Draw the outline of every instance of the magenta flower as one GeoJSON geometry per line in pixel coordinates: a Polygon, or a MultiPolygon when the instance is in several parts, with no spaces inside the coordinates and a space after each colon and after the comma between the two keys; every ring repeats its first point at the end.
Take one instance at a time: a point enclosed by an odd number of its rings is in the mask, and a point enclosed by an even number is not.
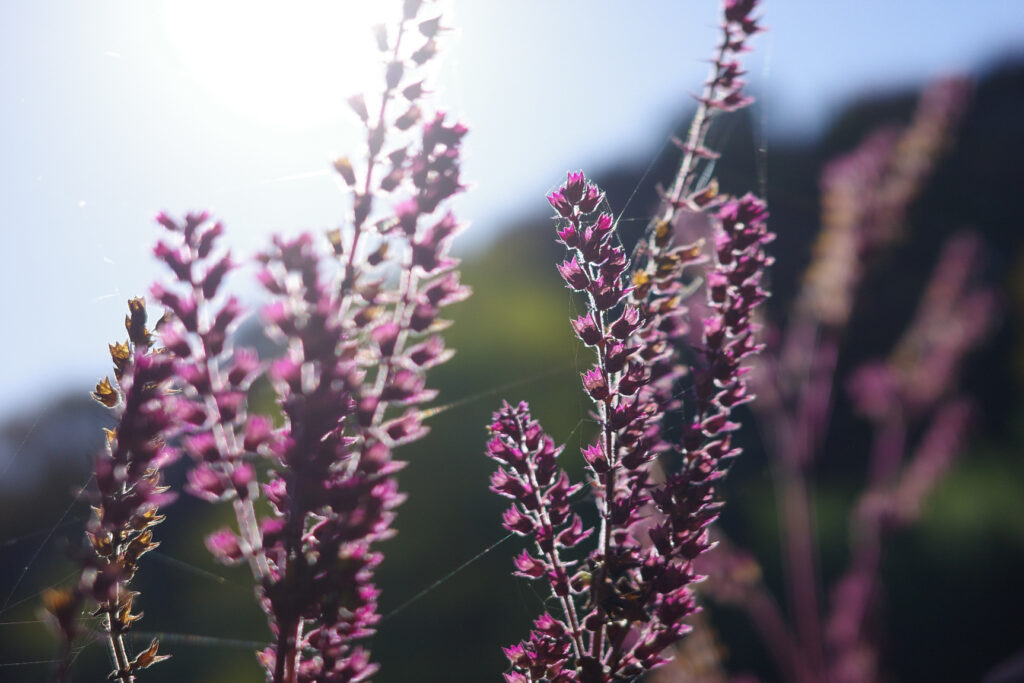
{"type": "Polygon", "coordinates": [[[595,682],[626,680],[665,662],[663,652],[689,629],[684,619],[695,612],[693,560],[710,547],[707,529],[720,508],[716,487],[730,458],[738,453],[728,434],[738,426],[729,418],[734,407],[747,400],[744,362],[759,349],[752,313],[767,295],[759,283],[770,261],[763,248],[770,241],[763,202],[752,197],[720,200],[714,209],[715,246],[706,271],[708,306],[696,363],[689,369],[694,397],[680,442],[666,437],[660,420],[678,405],[673,386],[684,374],[676,353],[686,329],[681,276],[684,268],[708,262],[698,245],[674,247],[667,229],[655,230],[648,266],[629,275],[631,265],[623,249],[612,240],[614,221],[609,213],[592,214],[604,195],[580,173],[569,173],[565,184],[547,197],[562,222],[557,233],[571,255],[557,268],[570,289],[585,295],[587,312],[571,323],[580,340],[595,351],[596,363],[582,374],[582,386],[592,401],[599,434],[583,451],[600,520],[598,529],[587,528],[569,508],[569,498],[579,490],[554,463],[561,451],[530,417],[525,403],[496,412],[487,453],[501,465],[491,480],[491,490],[514,501],[503,517],[504,528],[534,540],[535,552],[524,551],[515,558],[516,576],[546,580],[561,608],[561,617],[542,614],[528,640],[505,651],[513,667],[506,681],[549,680],[595,682]],[[563,554],[593,535],[597,545],[580,568],[563,554]],[[656,475],[659,454],[677,453],[681,468],[665,477],[656,475]]]}
{"type": "Polygon", "coordinates": [[[93,554],[82,559],[83,571],[75,589],[51,591],[46,598],[47,609],[54,615],[67,644],[58,676],[62,678],[68,674],[71,641],[78,632],[74,622],[84,597],[99,605],[93,615],[102,617],[103,628],[114,664],[109,677],[113,680],[133,681],[137,672],[169,657],[157,654],[159,645],[157,639],[133,658],[129,656],[125,641],[127,633],[142,614],[132,614],[137,593],[128,587],[137,570],[141,557],[158,546],[151,529],[165,520],[158,509],[175,498],[161,482],[161,468],[177,459],[178,452],[167,443],[177,430],[176,406],[170,388],[174,370],[171,356],[155,345],[154,334],[148,329],[145,299],[135,298],[128,301],[129,313],[125,320],[129,341],[109,345],[116,382],[103,378],[91,396],[118,415],[117,427],[106,431],[106,451],[94,460],[95,490],[92,515],[85,529],[93,554]]]}

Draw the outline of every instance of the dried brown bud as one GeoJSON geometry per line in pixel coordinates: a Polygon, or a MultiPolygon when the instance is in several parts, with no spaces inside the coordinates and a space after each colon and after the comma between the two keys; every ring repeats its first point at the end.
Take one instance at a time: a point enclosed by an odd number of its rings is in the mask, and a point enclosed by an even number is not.
{"type": "Polygon", "coordinates": [[[153,535],[151,529],[145,529],[129,542],[127,547],[124,551],[124,559],[132,565],[136,564],[138,559],[144,554],[158,547],[161,543],[153,541],[153,535]]]}
{"type": "Polygon", "coordinates": [[[108,408],[112,408],[116,406],[120,400],[120,396],[118,392],[112,385],[108,377],[106,377],[97,384],[95,389],[91,396],[96,400],[108,408]]]}
{"type": "Polygon", "coordinates": [[[354,226],[358,229],[364,224],[372,209],[373,203],[373,196],[370,194],[356,194],[353,203],[353,220],[354,226]]]}
{"type": "Polygon", "coordinates": [[[121,379],[124,370],[130,358],[131,352],[129,345],[126,343],[115,343],[108,345],[111,357],[114,367],[114,373],[117,380],[121,379]]]}
{"type": "Polygon", "coordinates": [[[418,27],[421,34],[427,38],[433,38],[441,30],[440,23],[440,18],[439,16],[432,19],[429,19],[419,23],[418,27]]]}
{"type": "Polygon", "coordinates": [[[48,612],[55,614],[65,609],[76,601],[73,592],[67,589],[48,589],[43,592],[42,599],[44,606],[48,612]]]}
{"type": "Polygon", "coordinates": [[[108,558],[112,556],[114,552],[114,545],[112,533],[108,532],[100,534],[95,534],[86,530],[86,534],[96,554],[101,557],[108,558]]]}
{"type": "Polygon", "coordinates": [[[358,328],[362,328],[365,327],[375,320],[381,314],[381,308],[374,306],[367,306],[353,316],[353,321],[358,328]]]}
{"type": "Polygon", "coordinates": [[[710,182],[701,190],[690,196],[689,200],[695,205],[700,208],[705,207],[713,202],[719,196],[719,186],[716,178],[712,178],[710,182]]]}
{"type": "Polygon", "coordinates": [[[327,231],[326,236],[331,245],[335,255],[339,257],[343,255],[343,247],[341,230],[337,228],[327,231]]]}
{"type": "Polygon", "coordinates": [[[437,51],[437,46],[436,41],[430,39],[419,49],[411,55],[412,60],[418,65],[422,66],[426,62],[436,55],[437,51]]]}
{"type": "Polygon", "coordinates": [[[672,234],[669,222],[665,220],[661,220],[655,225],[654,232],[655,244],[660,247],[664,247],[671,239],[672,234]]]}
{"type": "Polygon", "coordinates": [[[347,101],[350,107],[364,123],[368,121],[369,115],[363,94],[357,94],[350,97],[347,101]]]}
{"type": "Polygon", "coordinates": [[[701,256],[705,242],[704,238],[701,238],[690,244],[678,247],[676,251],[683,262],[692,262],[698,260],[701,256]]]}
{"type": "Polygon", "coordinates": [[[348,157],[340,157],[333,162],[333,166],[335,170],[344,180],[349,187],[356,185],[356,176],[351,162],[348,157]]]}
{"type": "Polygon", "coordinates": [[[148,509],[141,514],[134,516],[131,521],[131,525],[134,530],[140,531],[159,524],[165,520],[165,515],[158,514],[158,509],[154,507],[148,509]]]}
{"type": "Polygon", "coordinates": [[[411,20],[416,16],[422,4],[422,0],[405,0],[403,7],[403,16],[405,20],[411,20]]]}
{"type": "Polygon", "coordinates": [[[76,623],[81,605],[82,595],[80,591],[71,589],[46,589],[42,595],[42,602],[45,609],[55,620],[57,626],[68,643],[74,639],[77,631],[76,623]]]}
{"type": "Polygon", "coordinates": [[[133,622],[141,619],[143,613],[135,614],[131,613],[134,598],[140,593],[132,591],[123,594],[119,599],[115,618],[122,629],[126,629],[130,627],[133,622]]]}
{"type": "Polygon", "coordinates": [[[369,131],[367,138],[367,144],[369,153],[373,156],[377,155],[383,146],[386,136],[386,129],[382,124],[369,131]]]}
{"type": "Polygon", "coordinates": [[[415,105],[411,105],[409,109],[395,120],[395,126],[400,130],[406,130],[415,124],[421,117],[421,110],[415,105]]]}
{"type": "Polygon", "coordinates": [[[389,91],[396,88],[400,82],[404,73],[404,63],[396,60],[389,63],[386,69],[386,85],[389,91]]]}
{"type": "Polygon", "coordinates": [[[158,639],[153,639],[147,649],[140,653],[129,665],[130,672],[133,672],[147,668],[151,665],[170,658],[170,655],[157,655],[159,644],[158,639]]]}
{"type": "Polygon", "coordinates": [[[387,32],[386,26],[382,24],[377,24],[372,27],[372,29],[378,50],[385,53],[389,48],[387,32]]]}
{"type": "Polygon", "coordinates": [[[386,192],[391,192],[400,184],[405,174],[403,167],[394,167],[380,182],[380,189],[386,192]]]}
{"type": "Polygon", "coordinates": [[[422,80],[417,82],[407,86],[402,91],[402,95],[411,102],[420,98],[425,91],[422,80]]]}
{"type": "Polygon", "coordinates": [[[387,257],[389,247],[389,243],[386,241],[382,241],[380,245],[371,253],[367,257],[367,262],[372,266],[380,265],[387,257]]]}
{"type": "Polygon", "coordinates": [[[173,313],[169,310],[165,310],[164,312],[155,324],[154,329],[159,332],[163,326],[168,323],[174,318],[173,313]]]}
{"type": "Polygon", "coordinates": [[[125,324],[129,339],[132,343],[138,346],[149,346],[151,342],[149,332],[145,326],[147,320],[146,305],[144,297],[136,297],[128,300],[129,314],[125,320],[125,324]]]}

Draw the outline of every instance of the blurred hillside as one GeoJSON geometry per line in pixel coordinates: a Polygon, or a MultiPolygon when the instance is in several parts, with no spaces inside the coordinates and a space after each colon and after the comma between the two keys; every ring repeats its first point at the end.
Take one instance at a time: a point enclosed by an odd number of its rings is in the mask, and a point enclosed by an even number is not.
{"type": "MultiPolygon", "coordinates": [[[[841,359],[840,373],[889,349],[911,314],[944,239],[965,225],[978,229],[989,249],[987,276],[1002,292],[1005,316],[985,350],[972,359],[962,382],[979,403],[981,417],[966,455],[929,503],[923,525],[894,542],[884,565],[888,599],[886,664],[899,680],[978,680],[998,663],[1024,649],[1024,442],[1024,180],[1019,168],[1024,155],[1024,64],[1006,64],[980,81],[956,139],[910,215],[912,227],[902,243],[870,271],[841,359]]],[[[502,400],[528,400],[547,431],[568,444],[564,461],[579,475],[576,445],[590,433],[577,375],[587,356],[572,342],[568,322],[573,306],[552,265],[560,255],[542,196],[522,211],[537,218],[508,228],[490,248],[465,261],[463,275],[476,294],[455,308],[447,339],[458,355],[433,375],[441,393],[429,438],[399,453],[410,465],[399,477],[407,495],[380,575],[385,619],[371,649],[383,666],[378,682],[496,680],[506,666],[499,647],[520,638],[543,601],[538,587],[509,576],[517,540],[506,541],[454,575],[448,574],[505,536],[500,524],[501,500],[486,489],[492,465],[482,454],[488,417],[502,400]]],[[[0,425],[0,540],[0,623],[37,620],[38,590],[67,578],[66,547],[77,544],[87,507],[72,504],[72,491],[87,479],[90,454],[99,446],[106,417],[80,386],[55,404],[0,425]]],[[[264,620],[253,603],[245,570],[228,571],[209,560],[199,535],[224,523],[224,513],[182,497],[158,531],[163,543],[137,577],[146,616],[138,628],[192,636],[163,638],[174,659],[160,667],[161,680],[222,681],[260,680],[250,642],[265,639],[264,620]]],[[[825,161],[852,148],[879,123],[906,121],[917,95],[909,92],[858,102],[842,113],[821,139],[761,143],[747,118],[730,119],[713,132],[712,146],[724,152],[719,177],[726,192],[766,188],[776,234],[769,317],[784,319],[818,226],[818,174],[825,161]]],[[[817,498],[825,576],[834,578],[846,558],[846,509],[861,483],[868,432],[841,399],[829,438],[817,498]]],[[[772,486],[754,433],[738,437],[749,448],[730,476],[725,526],[729,534],[767,558],[767,583],[779,586],[772,486]]],[[[624,242],[634,241],[656,198],[655,185],[671,178],[677,162],[674,147],[666,144],[641,182],[645,168],[587,169],[607,191],[612,208],[621,213],[624,242]]],[[[712,621],[727,649],[730,667],[772,680],[775,674],[742,620],[727,612],[713,612],[712,621]]],[[[0,664],[52,657],[49,636],[38,623],[0,625],[0,664]]],[[[97,644],[80,654],[79,671],[101,672],[106,652],[97,644]]],[[[44,680],[41,666],[0,669],[3,680],[44,680]]],[[[180,464],[170,478],[181,480],[180,464]]]]}

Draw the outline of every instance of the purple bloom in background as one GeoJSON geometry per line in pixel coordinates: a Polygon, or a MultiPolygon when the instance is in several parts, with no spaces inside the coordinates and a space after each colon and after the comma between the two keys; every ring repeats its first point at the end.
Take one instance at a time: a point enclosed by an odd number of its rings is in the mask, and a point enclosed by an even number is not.
{"type": "Polygon", "coordinates": [[[836,375],[840,349],[869,259],[891,247],[901,235],[911,203],[926,180],[959,117],[969,87],[960,80],[938,82],[924,94],[912,122],[905,129],[887,128],[875,132],[853,151],[827,165],[822,174],[822,227],[791,319],[768,352],[760,356],[750,379],[757,394],[753,407],[763,428],[767,450],[776,463],[790,625],[760,579],[760,568],[753,556],[725,541],[701,559],[700,570],[711,577],[702,590],[710,599],[743,608],[763,639],[786,680],[859,682],[878,681],[884,670],[876,625],[880,604],[880,571],[884,539],[890,531],[915,521],[926,496],[949,467],[963,440],[970,416],[970,402],[955,393],[957,371],[967,353],[984,339],[994,312],[993,293],[972,283],[979,263],[979,244],[970,234],[955,237],[947,243],[915,318],[889,357],[864,364],[845,379],[836,375]],[[869,453],[867,484],[852,514],[850,560],[846,571],[830,592],[831,606],[824,614],[818,603],[821,588],[811,504],[811,476],[828,431],[835,387],[840,379],[846,383],[855,411],[870,421],[874,439],[869,453]]]}

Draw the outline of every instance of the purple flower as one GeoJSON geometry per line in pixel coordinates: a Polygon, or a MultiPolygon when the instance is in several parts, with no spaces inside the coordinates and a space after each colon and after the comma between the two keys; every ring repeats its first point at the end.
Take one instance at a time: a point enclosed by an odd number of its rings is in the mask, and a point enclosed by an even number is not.
{"type": "MultiPolygon", "coordinates": [[[[426,434],[421,406],[437,395],[426,383],[426,370],[452,357],[437,332],[448,324],[441,317],[444,308],[470,294],[458,280],[457,261],[449,255],[452,239],[463,227],[445,205],[462,189],[460,156],[465,127],[425,108],[421,65],[434,54],[437,17],[417,17],[421,2],[405,2],[401,46],[396,41],[386,75],[381,111],[372,117],[362,97],[350,101],[367,134],[365,167],[357,170],[348,157],[334,167],[352,190],[352,210],[346,227],[328,233],[329,251],[310,233],[291,240],[276,237],[272,248],[262,255],[261,283],[273,299],[262,315],[266,330],[289,345],[285,357],[272,363],[269,371],[284,421],[268,449],[275,459],[270,480],[263,490],[273,505],[272,516],[262,524],[262,551],[267,557],[269,575],[263,582],[263,600],[276,640],[259,655],[273,680],[365,681],[377,668],[358,641],[372,635],[379,619],[374,574],[383,557],[378,544],[393,535],[394,512],[404,499],[393,476],[402,467],[391,451],[426,434]],[[391,112],[399,93],[409,107],[402,113],[391,112]],[[410,22],[422,19],[419,46],[410,22]]],[[[390,45],[386,32],[377,38],[390,45]]]]}
{"type": "MultiPolygon", "coordinates": [[[[566,473],[557,468],[556,459],[562,451],[531,417],[525,403],[513,407],[507,404],[494,416],[490,429],[492,436],[488,446],[488,455],[500,465],[492,477],[491,490],[514,500],[502,518],[505,528],[520,535],[532,535],[535,543],[534,553],[523,550],[514,560],[517,575],[534,579],[545,577],[554,593],[561,600],[566,620],[565,624],[549,617],[551,625],[557,622],[567,647],[559,649],[564,656],[568,652],[569,632],[577,657],[584,652],[580,624],[571,595],[570,570],[574,563],[563,558],[562,552],[576,546],[590,535],[592,530],[584,529],[578,516],[570,512],[569,499],[580,489],[580,485],[570,485],[566,473]]],[[[517,655],[508,657],[515,663],[517,655]]]]}
{"type": "Polygon", "coordinates": [[[206,545],[210,552],[224,564],[229,565],[237,564],[243,560],[244,554],[241,548],[239,537],[229,529],[224,528],[210,534],[206,538],[206,545]]]}
{"type": "Polygon", "coordinates": [[[596,363],[582,375],[583,387],[593,403],[599,435],[583,450],[600,519],[597,534],[569,510],[569,499],[578,489],[554,463],[559,450],[531,419],[526,405],[506,406],[494,416],[487,454],[501,465],[491,480],[491,490],[515,501],[502,517],[506,529],[534,539],[536,551],[523,551],[514,560],[517,576],[546,580],[561,607],[562,619],[543,614],[527,641],[505,651],[514,669],[508,681],[562,680],[604,682],[632,678],[664,662],[663,651],[689,629],[684,619],[695,611],[693,560],[710,546],[707,527],[717,517],[716,483],[724,474],[725,462],[738,451],[729,444],[729,433],[737,428],[729,413],[745,394],[745,360],[759,349],[752,313],[767,295],[759,286],[763,272],[770,262],[762,247],[773,238],[766,230],[764,204],[752,197],[720,201],[714,214],[716,233],[714,258],[707,270],[709,310],[697,366],[691,369],[695,397],[681,443],[670,443],[662,433],[661,417],[678,406],[674,385],[684,374],[675,351],[685,332],[682,273],[685,266],[705,263],[698,244],[674,248],[668,229],[655,227],[648,261],[630,275],[630,259],[611,238],[615,223],[610,213],[592,214],[603,194],[580,173],[569,173],[565,184],[547,197],[561,220],[558,235],[571,254],[557,269],[572,289],[585,295],[587,312],[571,322],[576,335],[595,352],[596,363]],[[596,546],[575,574],[562,552],[596,536],[596,546]],[[681,469],[658,483],[656,454],[674,450],[680,453],[681,469]]]}
{"type": "Polygon", "coordinates": [[[103,628],[116,663],[110,677],[129,681],[137,672],[168,657],[157,653],[157,640],[135,657],[129,658],[125,645],[126,634],[141,615],[132,613],[136,593],[128,588],[143,555],[159,546],[151,530],[165,519],[157,509],[174,498],[160,482],[162,467],[175,459],[178,453],[166,444],[175,435],[177,411],[169,383],[174,372],[171,356],[155,346],[153,335],[147,327],[147,313],[144,299],[138,298],[128,301],[127,342],[109,345],[116,382],[106,378],[97,385],[92,397],[118,414],[117,428],[106,431],[106,451],[96,458],[94,468],[97,491],[93,506],[94,513],[85,528],[94,556],[85,559],[79,584],[74,590],[49,595],[48,610],[56,617],[69,647],[76,630],[69,621],[69,609],[77,613],[82,597],[89,596],[99,605],[94,614],[103,618],[103,628]]]}

